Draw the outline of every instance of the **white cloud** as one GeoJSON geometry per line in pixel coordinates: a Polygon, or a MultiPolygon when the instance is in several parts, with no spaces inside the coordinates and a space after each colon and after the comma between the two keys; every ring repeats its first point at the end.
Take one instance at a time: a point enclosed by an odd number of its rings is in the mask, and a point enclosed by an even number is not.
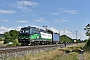
{"type": "Polygon", "coordinates": [[[60,13],[52,13],[49,15],[58,15],[60,13]]]}
{"type": "Polygon", "coordinates": [[[0,10],[0,13],[7,14],[11,14],[16,13],[16,11],[10,10],[0,10]]]}
{"type": "Polygon", "coordinates": [[[19,30],[23,27],[19,26],[18,26],[14,28],[7,28],[3,26],[0,26],[0,34],[4,34],[5,32],[9,32],[10,30],[14,30],[21,31],[19,30]]]}
{"type": "Polygon", "coordinates": [[[3,20],[3,22],[9,22],[9,20],[5,20],[7,19],[3,20]]]}
{"type": "Polygon", "coordinates": [[[55,23],[64,22],[68,22],[70,20],[57,20],[57,19],[53,22],[55,23]]]}
{"type": "Polygon", "coordinates": [[[12,28],[7,28],[3,26],[0,26],[0,34],[4,34],[2,33],[7,32],[9,31],[14,29],[12,28]]]}
{"type": "Polygon", "coordinates": [[[73,10],[63,9],[61,7],[60,11],[65,13],[74,14],[78,14],[77,10],[73,10]]]}
{"type": "Polygon", "coordinates": [[[46,18],[41,18],[38,20],[34,20],[37,22],[48,22],[44,19],[46,18]]]}
{"type": "Polygon", "coordinates": [[[28,22],[29,21],[23,20],[19,20],[15,22],[24,23],[28,22]]]}
{"type": "MultiPolygon", "coordinates": [[[[62,35],[66,35],[73,39],[76,39],[76,33],[68,30],[63,30],[58,30],[52,27],[48,28],[53,31],[55,33],[59,33],[59,31],[60,31],[60,37],[62,35]]],[[[77,39],[82,39],[83,40],[88,38],[85,34],[84,32],[80,31],[78,32],[77,33],[77,39]]]]}
{"type": "Polygon", "coordinates": [[[59,33],[59,30],[56,29],[52,27],[48,28],[53,31],[55,33],[59,33]]]}
{"type": "Polygon", "coordinates": [[[15,29],[15,30],[20,31],[20,29],[23,27],[21,26],[17,26],[15,29]]]}
{"type": "Polygon", "coordinates": [[[12,5],[14,7],[21,9],[27,9],[27,7],[32,6],[32,7],[36,7],[38,4],[38,3],[30,1],[19,1],[15,4],[9,4],[12,5]]]}
{"type": "Polygon", "coordinates": [[[72,38],[72,39],[76,39],[76,34],[75,34],[72,32],[68,30],[60,30],[60,34],[62,35],[66,35],[72,38]]]}
{"type": "Polygon", "coordinates": [[[57,19],[53,22],[55,23],[66,22],[71,21],[66,18],[68,17],[64,17],[59,20],[57,19]]]}

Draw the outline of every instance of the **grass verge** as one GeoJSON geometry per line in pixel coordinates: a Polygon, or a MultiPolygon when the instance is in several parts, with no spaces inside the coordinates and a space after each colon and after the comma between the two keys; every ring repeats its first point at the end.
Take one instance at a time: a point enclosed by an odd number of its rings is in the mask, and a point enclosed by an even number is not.
{"type": "Polygon", "coordinates": [[[90,60],[90,51],[88,51],[84,53],[84,60],[90,60]]]}
{"type": "Polygon", "coordinates": [[[72,52],[68,54],[63,60],[78,60],[78,55],[80,55],[76,52],[72,52]]]}
{"type": "Polygon", "coordinates": [[[13,59],[9,59],[12,60],[54,60],[52,59],[57,60],[57,58],[61,57],[64,53],[64,52],[58,49],[54,50],[48,52],[44,52],[38,53],[32,55],[28,54],[28,55],[22,57],[18,57],[13,59]]]}

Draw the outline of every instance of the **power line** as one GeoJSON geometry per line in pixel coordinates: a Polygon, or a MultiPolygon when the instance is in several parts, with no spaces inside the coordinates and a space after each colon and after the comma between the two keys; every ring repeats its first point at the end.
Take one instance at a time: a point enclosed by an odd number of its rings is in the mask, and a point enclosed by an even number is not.
{"type": "MultiPolygon", "coordinates": [[[[27,5],[27,7],[28,7],[40,15],[47,19],[49,18],[46,17],[42,14],[30,6],[27,5]]],[[[18,0],[21,1],[23,4],[22,0],[18,0]]],[[[32,3],[31,2],[31,4],[32,4],[32,3]]]]}
{"type": "MultiPolygon", "coordinates": [[[[56,24],[52,21],[50,20],[45,16],[36,10],[30,6],[27,5],[27,7],[28,7],[40,15],[48,20],[58,26],[58,24],[56,24]]],[[[46,30],[47,30],[47,26],[43,26],[46,30]]],[[[19,1],[23,2],[20,0],[19,0],[19,1]]]]}
{"type": "MultiPolygon", "coordinates": [[[[28,18],[22,15],[15,13],[13,13],[24,18],[31,20],[31,19],[28,18]]],[[[4,8],[0,6],[0,8],[6,10],[10,10],[5,8],[4,8]]]]}
{"type": "MultiPolygon", "coordinates": [[[[53,23],[54,22],[50,20],[42,14],[30,6],[27,5],[27,7],[28,7],[40,15],[46,19],[53,23]]],[[[13,13],[24,18],[31,20],[31,19],[22,15],[15,13],[13,13]]],[[[5,10],[9,10],[9,9],[4,8],[0,6],[0,8],[1,8],[5,10]]],[[[18,0],[21,1],[22,3],[22,0],[18,0]]],[[[8,4],[8,6],[9,6],[9,5],[8,4]]],[[[12,8],[13,8],[13,7],[12,6],[12,8]]]]}
{"type": "MultiPolygon", "coordinates": [[[[49,19],[47,18],[42,14],[37,11],[33,8],[27,5],[27,7],[28,7],[37,13],[42,16],[46,19],[49,19]]],[[[19,14],[15,13],[13,13],[24,18],[31,20],[31,19],[19,14]]],[[[5,8],[4,8],[0,6],[0,8],[4,9],[5,10],[10,10],[5,8]]],[[[21,0],[19,0],[19,1],[20,1],[21,0]]],[[[9,6],[9,5],[8,4],[8,6],[9,6]]],[[[13,8],[13,7],[12,6],[12,8],[13,8]]],[[[52,22],[52,21],[51,20],[51,22],[52,22]]]]}
{"type": "MultiPolygon", "coordinates": [[[[56,25],[53,21],[50,20],[45,16],[36,10],[30,6],[27,5],[27,7],[28,7],[37,13],[43,17],[56,25]]],[[[24,18],[31,20],[31,19],[22,15],[15,13],[13,13],[24,18]]],[[[0,8],[1,8],[5,10],[10,10],[2,7],[1,7],[0,8]]],[[[19,0],[19,1],[23,2],[20,0],[19,0]]],[[[13,8],[13,7],[12,6],[12,8],[13,8]]],[[[58,24],[57,23],[57,25],[58,25],[58,24]]]]}
{"type": "MultiPolygon", "coordinates": [[[[27,7],[28,7],[40,15],[51,22],[58,26],[58,24],[56,24],[52,21],[48,19],[48,18],[36,10],[30,6],[27,5],[27,7]]],[[[21,1],[23,4],[22,0],[18,0],[21,1]]]]}

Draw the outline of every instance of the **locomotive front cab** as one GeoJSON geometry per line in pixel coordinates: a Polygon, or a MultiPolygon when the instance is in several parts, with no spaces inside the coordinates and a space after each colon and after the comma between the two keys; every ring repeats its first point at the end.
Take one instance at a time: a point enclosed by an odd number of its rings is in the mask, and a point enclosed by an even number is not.
{"type": "Polygon", "coordinates": [[[37,28],[35,27],[23,27],[25,28],[21,28],[19,35],[19,39],[17,40],[23,45],[27,45],[25,44],[29,45],[33,42],[38,38],[40,37],[40,34],[37,28]]]}
{"type": "Polygon", "coordinates": [[[26,27],[22,28],[21,29],[19,35],[18,41],[22,44],[25,44],[30,42],[30,28],[26,27]]]}

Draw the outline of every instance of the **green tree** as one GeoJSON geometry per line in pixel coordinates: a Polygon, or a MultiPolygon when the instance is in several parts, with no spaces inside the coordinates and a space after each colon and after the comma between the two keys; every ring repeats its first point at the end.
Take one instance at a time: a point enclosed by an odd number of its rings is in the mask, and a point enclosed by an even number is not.
{"type": "Polygon", "coordinates": [[[86,42],[85,47],[84,45],[84,49],[87,51],[90,51],[90,37],[86,42]]]}
{"type": "Polygon", "coordinates": [[[2,37],[1,39],[0,37],[0,41],[3,41],[2,37]]]}
{"type": "Polygon", "coordinates": [[[5,32],[4,35],[5,38],[4,43],[7,43],[11,40],[9,32],[5,32]]]}
{"type": "Polygon", "coordinates": [[[11,30],[9,31],[11,38],[12,36],[14,40],[17,39],[18,39],[19,32],[15,30],[11,30]]]}
{"type": "Polygon", "coordinates": [[[60,42],[72,42],[72,39],[66,35],[62,35],[61,37],[60,35],[60,42]]]}
{"type": "Polygon", "coordinates": [[[15,30],[10,30],[9,32],[5,32],[4,35],[5,38],[4,43],[13,42],[14,42],[15,39],[18,39],[18,36],[19,32],[15,30]]]}
{"type": "Polygon", "coordinates": [[[5,39],[7,36],[10,36],[9,32],[5,32],[4,35],[5,39]]]}

